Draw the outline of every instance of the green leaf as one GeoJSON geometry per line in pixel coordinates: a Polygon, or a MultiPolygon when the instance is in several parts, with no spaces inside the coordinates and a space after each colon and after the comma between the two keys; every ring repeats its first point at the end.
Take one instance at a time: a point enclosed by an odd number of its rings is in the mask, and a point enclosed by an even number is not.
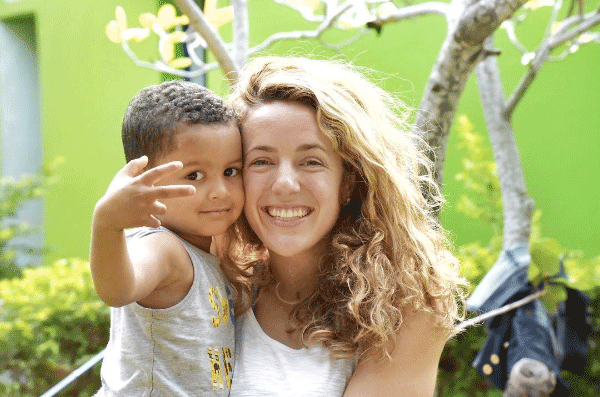
{"type": "Polygon", "coordinates": [[[538,268],[543,278],[550,277],[557,274],[559,271],[561,255],[562,250],[559,244],[554,239],[548,238],[542,238],[531,243],[530,249],[532,261],[538,268]]]}
{"type": "Polygon", "coordinates": [[[539,286],[543,280],[542,275],[540,271],[537,266],[529,266],[528,271],[528,278],[532,285],[537,286],[539,286]]]}
{"type": "Polygon", "coordinates": [[[540,298],[541,301],[544,305],[548,314],[551,316],[556,314],[558,310],[558,304],[566,300],[567,296],[567,292],[564,286],[560,285],[549,284],[546,288],[548,292],[540,298]]]}
{"type": "Polygon", "coordinates": [[[568,279],[566,285],[572,288],[587,292],[592,290],[599,285],[600,277],[598,277],[598,265],[594,265],[594,261],[579,257],[572,257],[565,259],[564,264],[568,275],[568,279]]]}

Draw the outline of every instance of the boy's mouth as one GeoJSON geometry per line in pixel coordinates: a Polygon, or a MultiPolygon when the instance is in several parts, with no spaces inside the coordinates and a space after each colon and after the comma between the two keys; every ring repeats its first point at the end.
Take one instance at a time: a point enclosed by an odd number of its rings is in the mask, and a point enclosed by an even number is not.
{"type": "Polygon", "coordinates": [[[229,211],[229,208],[214,208],[216,209],[212,209],[201,211],[202,213],[213,214],[217,214],[224,213],[229,211]]]}

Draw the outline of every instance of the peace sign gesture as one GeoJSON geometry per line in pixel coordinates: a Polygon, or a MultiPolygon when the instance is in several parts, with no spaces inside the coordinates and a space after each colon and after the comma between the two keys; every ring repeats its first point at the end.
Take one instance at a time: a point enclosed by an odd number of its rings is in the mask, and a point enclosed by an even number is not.
{"type": "Polygon", "coordinates": [[[123,230],[127,228],[144,226],[153,227],[159,227],[161,223],[158,217],[166,212],[166,207],[160,200],[170,198],[189,196],[195,194],[195,188],[191,185],[166,185],[154,186],[160,180],[182,168],[182,163],[178,161],[171,162],[157,166],[146,171],[143,171],[148,163],[147,155],[129,162],[114,177],[105,194],[98,202],[95,209],[95,220],[101,227],[112,228],[119,230],[123,230]]]}

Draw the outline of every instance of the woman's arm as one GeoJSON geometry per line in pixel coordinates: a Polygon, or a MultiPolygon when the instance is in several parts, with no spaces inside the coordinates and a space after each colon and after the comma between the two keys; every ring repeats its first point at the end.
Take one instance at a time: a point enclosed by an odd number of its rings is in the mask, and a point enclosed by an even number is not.
{"type": "Polygon", "coordinates": [[[413,312],[405,314],[401,328],[396,337],[394,349],[391,354],[392,359],[378,358],[371,354],[367,354],[361,358],[344,394],[344,397],[373,397],[380,396],[391,397],[395,396],[410,397],[432,397],[434,392],[439,361],[448,336],[448,332],[435,326],[434,316],[424,312],[413,312]]]}

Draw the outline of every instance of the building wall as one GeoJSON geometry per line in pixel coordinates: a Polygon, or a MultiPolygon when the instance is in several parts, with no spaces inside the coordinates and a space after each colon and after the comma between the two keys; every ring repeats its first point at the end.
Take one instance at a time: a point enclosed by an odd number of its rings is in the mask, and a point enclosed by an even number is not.
{"type": "MultiPolygon", "coordinates": [[[[68,1],[2,0],[0,4],[0,20],[6,21],[29,15],[34,22],[41,103],[41,124],[43,161],[47,163],[58,157],[64,158],[64,163],[56,170],[60,179],[51,189],[45,200],[44,213],[45,245],[52,248],[47,260],[73,256],[87,258],[91,216],[95,203],[104,192],[115,172],[124,165],[120,136],[120,124],[123,113],[131,97],[144,86],[159,82],[161,78],[157,72],[135,66],[118,45],[109,42],[104,33],[106,24],[114,17],[114,8],[120,4],[126,9],[130,26],[138,26],[137,16],[144,12],[156,12],[158,2],[146,0],[68,1]]],[[[567,247],[584,249],[588,255],[600,254],[596,225],[600,223],[600,199],[597,193],[600,185],[600,163],[598,153],[600,146],[600,114],[600,86],[597,82],[597,69],[600,64],[600,49],[594,43],[563,62],[546,65],[515,112],[514,125],[530,194],[543,212],[543,234],[555,238],[567,247]]],[[[373,31],[341,52],[336,52],[314,41],[280,43],[268,49],[265,54],[308,54],[349,59],[356,64],[377,70],[384,88],[397,94],[411,106],[417,107],[430,71],[445,35],[445,22],[441,17],[433,16],[385,26],[380,36],[373,31]]],[[[457,213],[452,207],[460,195],[460,185],[452,178],[459,168],[461,154],[456,149],[456,134],[451,134],[448,148],[444,190],[450,203],[442,218],[457,245],[478,239],[486,241],[489,230],[457,213]]],[[[309,24],[299,20],[294,12],[268,1],[250,1],[250,39],[253,46],[275,31],[308,28],[309,24]]],[[[525,69],[519,64],[520,55],[507,46],[504,32],[497,33],[497,45],[504,50],[499,59],[505,80],[505,92],[510,92],[525,69]]],[[[484,135],[485,125],[473,76],[468,83],[457,114],[466,114],[484,135]]],[[[206,80],[209,87],[225,95],[228,86],[218,72],[211,72],[206,80]]],[[[159,56],[154,46],[149,43],[137,47],[137,53],[150,59],[159,56]]],[[[347,35],[331,32],[324,37],[327,42],[335,42],[346,39],[347,35]]],[[[220,29],[225,36],[230,36],[231,24],[220,29]]]]}
{"type": "MultiPolygon", "coordinates": [[[[160,81],[160,75],[152,71],[142,71],[126,58],[119,46],[108,41],[104,33],[106,24],[113,18],[118,1],[79,1],[55,0],[50,2],[26,0],[5,0],[0,3],[0,20],[5,28],[18,25],[18,21],[24,17],[33,22],[35,29],[35,45],[39,74],[39,94],[41,102],[41,132],[42,161],[47,164],[58,158],[64,158],[64,163],[57,168],[58,182],[50,188],[44,204],[44,243],[50,250],[47,261],[62,257],[88,257],[91,214],[96,201],[104,192],[113,175],[124,163],[120,138],[120,121],[129,100],[143,86],[160,81]]],[[[156,12],[156,2],[144,0],[126,0],[130,23],[137,23],[137,16],[143,12],[156,12]]],[[[6,87],[0,87],[4,104],[0,109],[4,108],[15,94],[6,87]]],[[[7,142],[2,142],[3,151],[14,151],[7,142]]],[[[9,112],[0,110],[3,120],[10,116],[9,112]]],[[[9,134],[22,134],[23,130],[15,131],[13,125],[9,134]]],[[[11,167],[3,161],[3,170],[11,167]]],[[[22,71],[32,65],[22,65],[22,71]]]]}

